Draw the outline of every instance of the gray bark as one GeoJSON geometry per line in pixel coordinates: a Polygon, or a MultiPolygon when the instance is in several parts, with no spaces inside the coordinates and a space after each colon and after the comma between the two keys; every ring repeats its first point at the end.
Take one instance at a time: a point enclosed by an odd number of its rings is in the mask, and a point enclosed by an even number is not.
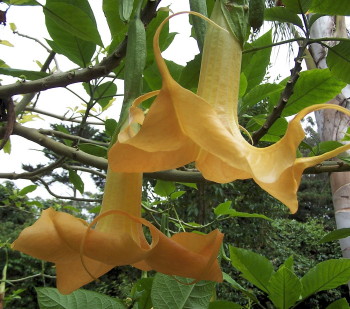
{"type": "MultiPolygon", "coordinates": [[[[334,173],[330,174],[330,179],[336,224],[338,229],[350,227],[350,172],[343,172],[339,173],[334,173]]],[[[323,110],[315,113],[316,121],[321,141],[339,140],[343,138],[345,132],[350,125],[350,118],[342,113],[334,110],[323,110]]],[[[347,37],[345,18],[340,16],[325,16],[316,21],[312,27],[310,33],[312,38],[329,37],[347,37]]],[[[316,68],[327,68],[326,58],[327,49],[319,44],[311,44],[310,51],[316,68]]],[[[350,85],[347,85],[340,94],[327,103],[340,105],[349,109],[350,85]]],[[[340,241],[343,257],[350,258],[350,236],[340,241]]],[[[337,44],[337,42],[329,42],[329,45],[337,44]]]]}

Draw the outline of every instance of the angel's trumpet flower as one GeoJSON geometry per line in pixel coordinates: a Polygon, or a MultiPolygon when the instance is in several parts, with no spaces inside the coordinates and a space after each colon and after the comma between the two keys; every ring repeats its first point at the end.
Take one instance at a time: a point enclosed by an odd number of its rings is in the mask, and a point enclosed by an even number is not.
{"type": "Polygon", "coordinates": [[[12,248],[40,259],[55,263],[57,275],[57,288],[63,294],[68,294],[104,274],[114,267],[124,265],[132,265],[142,270],[155,270],[166,274],[192,278],[197,281],[202,280],[222,281],[222,274],[217,259],[218,252],[222,242],[223,234],[216,230],[206,235],[185,232],[176,234],[169,238],[163,234],[149,222],[141,217],[141,198],[142,174],[136,173],[116,173],[108,171],[101,212],[99,216],[89,224],[66,213],[58,212],[51,208],[43,211],[41,217],[31,226],[23,230],[16,241],[12,244],[12,248]],[[146,240],[142,227],[148,227],[152,239],[151,244],[146,240]],[[93,224],[97,226],[92,229],[93,224]]]}
{"type": "Polygon", "coordinates": [[[155,57],[162,79],[162,89],[142,96],[135,100],[130,110],[130,123],[119,136],[119,141],[109,151],[109,163],[112,170],[122,172],[151,172],[176,168],[194,161],[206,179],[220,183],[230,182],[235,180],[253,178],[258,185],[285,204],[293,214],[298,209],[297,191],[304,169],[319,163],[349,149],[350,145],[343,146],[319,156],[304,158],[296,158],[297,148],[306,135],[300,123],[301,119],[309,113],[319,109],[330,108],[339,110],[349,115],[349,111],[338,106],[327,104],[311,106],[300,111],[290,123],[284,137],[276,143],[266,148],[258,148],[251,145],[241,135],[237,112],[239,81],[242,51],[241,45],[230,31],[220,7],[220,1],[216,1],[211,20],[221,27],[210,25],[205,40],[198,90],[197,95],[180,86],[171,76],[161,55],[159,47],[159,35],[162,27],[167,19],[161,24],[155,34],[153,43],[155,57]],[[152,96],[157,96],[145,117],[138,105],[152,96]]]}

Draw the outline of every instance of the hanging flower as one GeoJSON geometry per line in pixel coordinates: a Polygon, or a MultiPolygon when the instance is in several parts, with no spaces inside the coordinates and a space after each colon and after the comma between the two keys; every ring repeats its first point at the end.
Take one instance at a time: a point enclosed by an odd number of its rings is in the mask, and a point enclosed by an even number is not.
{"type": "Polygon", "coordinates": [[[258,148],[253,146],[241,135],[237,112],[240,69],[241,65],[242,49],[241,45],[231,32],[219,28],[229,29],[219,5],[220,1],[217,1],[211,18],[219,27],[210,25],[206,35],[197,95],[182,87],[171,77],[159,48],[159,34],[164,24],[170,17],[161,24],[155,34],[153,44],[155,57],[162,79],[162,89],[146,94],[135,100],[130,110],[129,125],[120,133],[118,142],[111,148],[108,159],[112,170],[122,172],[151,172],[176,168],[194,161],[205,178],[211,181],[222,183],[251,178],[262,188],[286,205],[293,214],[298,209],[297,191],[304,169],[319,163],[349,149],[349,145],[343,146],[320,156],[309,158],[296,158],[297,148],[306,135],[299,121],[309,113],[322,108],[330,108],[339,110],[349,115],[349,111],[338,106],[327,104],[308,107],[299,112],[290,123],[284,137],[276,143],[266,148],[258,148]],[[138,105],[152,96],[157,96],[145,117],[138,105]]]}
{"type": "Polygon", "coordinates": [[[66,213],[56,211],[51,208],[44,210],[40,218],[31,226],[23,230],[16,241],[12,244],[12,248],[39,259],[55,263],[57,275],[57,288],[63,294],[67,294],[103,275],[115,266],[131,265],[145,271],[154,270],[170,275],[175,275],[201,280],[222,281],[222,274],[217,259],[218,252],[224,235],[216,230],[206,235],[186,232],[176,234],[169,238],[163,234],[149,222],[141,217],[141,198],[142,174],[127,174],[108,171],[101,212],[99,216],[89,224],[83,220],[66,213]],[[148,242],[141,226],[148,228],[152,241],[148,242]]]}

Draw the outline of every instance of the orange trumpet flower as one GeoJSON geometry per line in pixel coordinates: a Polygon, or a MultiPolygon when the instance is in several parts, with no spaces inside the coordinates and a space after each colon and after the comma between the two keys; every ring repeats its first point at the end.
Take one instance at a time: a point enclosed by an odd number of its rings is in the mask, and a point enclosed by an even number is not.
{"type": "Polygon", "coordinates": [[[23,230],[16,241],[12,244],[12,248],[39,259],[55,263],[57,275],[57,288],[63,294],[68,294],[86,284],[101,276],[116,266],[131,265],[145,271],[154,270],[166,274],[192,278],[197,281],[201,280],[222,281],[222,274],[217,259],[218,252],[224,235],[217,230],[206,235],[185,232],[176,234],[169,238],[162,233],[149,222],[141,217],[141,204],[142,174],[127,174],[108,171],[101,211],[100,215],[89,224],[83,220],[66,213],[58,212],[51,208],[44,210],[40,218],[31,226],[23,230]],[[147,227],[152,240],[150,244],[146,239],[142,227],[147,227]]]}
{"type": "Polygon", "coordinates": [[[231,32],[220,7],[220,1],[217,1],[211,18],[219,27],[210,25],[206,35],[197,95],[179,85],[171,76],[159,48],[159,35],[164,24],[170,17],[161,24],[155,34],[153,44],[155,57],[162,79],[162,88],[137,98],[130,109],[129,125],[119,135],[118,142],[112,146],[108,157],[111,170],[122,172],[152,172],[176,168],[194,161],[206,179],[220,183],[230,182],[235,180],[252,178],[258,185],[287,206],[293,214],[298,209],[297,192],[303,171],[350,148],[348,144],[320,156],[304,158],[296,158],[297,148],[306,135],[299,121],[309,113],[319,109],[329,108],[336,109],[350,115],[349,111],[341,107],[328,104],[311,106],[300,111],[290,123],[284,137],[276,143],[266,148],[258,148],[253,146],[241,135],[237,111],[242,48],[240,43],[231,32]],[[138,105],[152,96],[156,97],[146,116],[138,105]]]}

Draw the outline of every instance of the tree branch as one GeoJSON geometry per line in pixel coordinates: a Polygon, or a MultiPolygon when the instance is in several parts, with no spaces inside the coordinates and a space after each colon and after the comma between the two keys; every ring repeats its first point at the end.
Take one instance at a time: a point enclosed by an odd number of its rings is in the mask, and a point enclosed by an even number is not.
{"type": "Polygon", "coordinates": [[[99,199],[79,198],[70,196],[63,196],[55,194],[50,188],[48,184],[43,180],[41,178],[37,177],[37,179],[34,179],[42,183],[45,188],[48,192],[49,194],[58,199],[67,199],[76,201],[87,202],[100,202],[103,200],[99,199]]]}
{"type": "MultiPolygon", "coordinates": [[[[77,123],[81,123],[81,120],[79,120],[74,118],[70,118],[63,116],[57,115],[44,110],[39,109],[30,107],[27,107],[23,110],[36,113],[48,116],[54,118],[64,121],[72,122],[77,123]]],[[[94,125],[104,125],[104,123],[102,122],[97,122],[89,121],[85,124],[94,125]]]]}
{"type": "MultiPolygon", "coordinates": [[[[71,84],[82,82],[86,82],[106,75],[119,65],[126,53],[127,37],[124,38],[124,39],[113,53],[98,64],[94,66],[82,69],[78,69],[73,71],[67,72],[57,73],[41,79],[6,85],[0,87],[0,97],[10,97],[14,95],[42,91],[53,88],[61,87],[65,87],[71,84]]],[[[160,0],[153,1],[149,0],[146,5],[141,14],[141,19],[146,27],[156,15],[156,10],[160,0]]]]}
{"type": "Polygon", "coordinates": [[[106,143],[93,140],[84,138],[79,136],[69,134],[53,130],[47,129],[39,129],[38,132],[42,134],[56,137],[66,139],[73,141],[87,143],[93,144],[101,146],[108,147],[110,143],[106,143]]]}
{"type": "Polygon", "coordinates": [[[272,113],[269,115],[264,124],[259,130],[255,131],[252,135],[253,144],[256,145],[259,141],[268,131],[275,122],[281,115],[288,102],[289,99],[293,93],[294,87],[299,77],[301,69],[302,69],[301,65],[303,60],[304,52],[308,42],[303,41],[305,42],[299,47],[298,56],[294,59],[295,63],[295,67],[291,70],[291,74],[286,86],[281,94],[280,98],[277,105],[273,109],[272,113]]]}

